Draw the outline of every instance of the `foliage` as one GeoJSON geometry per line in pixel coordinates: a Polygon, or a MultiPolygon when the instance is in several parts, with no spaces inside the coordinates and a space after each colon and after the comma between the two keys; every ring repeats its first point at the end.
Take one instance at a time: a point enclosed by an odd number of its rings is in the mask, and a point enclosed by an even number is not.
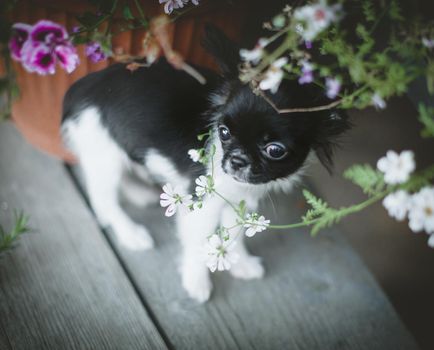
{"type": "Polygon", "coordinates": [[[423,124],[424,128],[420,134],[424,137],[434,137],[434,107],[428,107],[421,103],[420,105],[419,103],[419,121],[423,124]]]}
{"type": "Polygon", "coordinates": [[[7,251],[12,248],[14,243],[24,234],[29,232],[28,221],[28,217],[22,213],[15,212],[14,219],[15,223],[13,228],[9,231],[6,231],[0,224],[0,253],[3,253],[7,251]]]}
{"type": "Polygon", "coordinates": [[[351,181],[356,185],[360,187],[365,194],[372,195],[379,192],[383,190],[385,185],[384,176],[380,171],[373,169],[370,165],[366,164],[364,165],[355,165],[351,167],[345,171],[343,177],[351,181]]]}

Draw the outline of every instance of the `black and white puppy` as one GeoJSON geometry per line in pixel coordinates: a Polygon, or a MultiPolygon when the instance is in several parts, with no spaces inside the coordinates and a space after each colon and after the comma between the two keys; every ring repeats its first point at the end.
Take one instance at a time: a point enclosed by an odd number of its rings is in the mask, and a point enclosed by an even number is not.
{"type": "MultiPolygon", "coordinates": [[[[244,198],[250,211],[255,210],[261,197],[273,189],[290,189],[310,155],[315,154],[325,166],[330,165],[334,140],[349,127],[347,119],[336,111],[324,111],[313,113],[278,114],[263,98],[254,94],[249,86],[241,83],[238,78],[239,49],[219,31],[212,28],[208,30],[205,46],[215,58],[221,69],[222,75],[197,67],[208,82],[203,86],[185,72],[175,69],[163,59],[149,67],[130,72],[123,64],[115,64],[104,70],[88,75],[74,84],[65,95],[63,110],[63,129],[66,141],[81,163],[91,203],[99,221],[104,225],[110,225],[120,243],[131,249],[139,250],[153,248],[153,240],[145,227],[132,221],[119,205],[118,190],[123,172],[141,166],[149,176],[149,180],[162,184],[169,183],[182,187],[186,193],[193,191],[195,179],[209,170],[199,163],[192,162],[188,155],[189,150],[204,147],[196,136],[212,128],[214,137],[210,142],[216,146],[214,175],[216,190],[228,199],[237,203],[244,198]]],[[[205,199],[202,209],[177,215],[177,231],[183,247],[181,270],[183,285],[191,297],[201,302],[209,298],[212,288],[210,277],[201,252],[208,236],[214,232],[218,225],[232,226],[236,220],[236,213],[218,196],[210,196],[205,199]]],[[[284,82],[276,94],[269,96],[278,105],[284,107],[302,107],[321,104],[321,93],[300,87],[297,82],[284,82]]],[[[259,259],[249,255],[240,239],[235,248],[240,260],[229,272],[236,277],[247,279],[263,277],[264,271],[259,259]]]]}

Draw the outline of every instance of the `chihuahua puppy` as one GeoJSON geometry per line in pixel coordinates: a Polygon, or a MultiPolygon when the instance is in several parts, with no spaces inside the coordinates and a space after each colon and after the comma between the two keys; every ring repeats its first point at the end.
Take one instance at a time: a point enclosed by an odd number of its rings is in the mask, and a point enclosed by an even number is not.
{"type": "MultiPolygon", "coordinates": [[[[346,117],[334,110],[306,113],[278,114],[264,98],[253,93],[249,85],[242,84],[238,78],[239,48],[216,28],[207,28],[205,48],[213,55],[221,70],[221,75],[199,67],[195,67],[208,81],[203,86],[185,72],[175,69],[163,58],[149,67],[142,67],[131,73],[123,64],[116,64],[87,76],[76,82],[65,95],[63,109],[63,130],[66,142],[79,160],[82,168],[90,201],[96,215],[101,224],[111,226],[119,242],[129,249],[140,250],[153,248],[153,241],[147,229],[131,220],[119,205],[118,192],[123,172],[140,167],[149,181],[161,185],[168,183],[181,187],[185,193],[192,192],[197,177],[208,173],[209,169],[189,158],[187,151],[204,147],[203,141],[198,141],[197,135],[212,129],[212,139],[208,140],[208,146],[215,145],[214,176],[216,190],[229,200],[237,203],[244,198],[249,211],[255,211],[259,200],[270,191],[277,189],[289,190],[301,172],[310,155],[315,154],[326,167],[330,167],[335,139],[349,127],[346,117]]],[[[236,214],[219,196],[206,196],[202,209],[177,214],[177,230],[183,248],[181,268],[182,284],[190,296],[200,302],[208,301],[212,288],[209,272],[203,260],[202,250],[208,236],[214,232],[219,224],[228,227],[236,222],[236,214]]],[[[325,93],[301,86],[296,82],[284,81],[276,94],[267,95],[276,105],[284,107],[306,107],[320,104],[325,93]]],[[[249,255],[240,238],[234,248],[240,260],[229,270],[233,276],[244,279],[261,278],[265,272],[259,258],[249,255]]]]}

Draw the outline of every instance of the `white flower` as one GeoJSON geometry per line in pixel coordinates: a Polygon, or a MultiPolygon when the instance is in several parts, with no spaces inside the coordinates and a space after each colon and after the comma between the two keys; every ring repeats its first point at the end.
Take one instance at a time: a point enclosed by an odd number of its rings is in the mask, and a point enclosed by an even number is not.
{"type": "Polygon", "coordinates": [[[265,78],[260,82],[259,87],[262,90],[270,90],[272,93],[276,93],[278,89],[284,74],[282,67],[287,64],[288,60],[286,57],[281,57],[270,65],[270,67],[265,74],[265,78]]]}
{"type": "Polygon", "coordinates": [[[270,220],[266,220],[264,216],[258,216],[257,212],[252,214],[247,214],[244,225],[245,228],[247,228],[246,233],[245,231],[246,236],[251,237],[255,235],[255,233],[260,232],[266,230],[270,223],[270,220]]]}
{"type": "Polygon", "coordinates": [[[201,158],[200,153],[198,150],[194,149],[190,149],[188,152],[189,157],[190,157],[193,162],[198,162],[200,159],[201,158]]]}
{"type": "Polygon", "coordinates": [[[321,0],[317,3],[312,5],[308,5],[298,8],[294,12],[294,18],[299,21],[303,22],[303,27],[297,26],[297,31],[303,38],[306,41],[313,41],[317,35],[325,29],[333,22],[338,21],[340,17],[339,14],[342,5],[338,4],[332,6],[328,6],[326,0],[321,0]]]}
{"type": "MultiPolygon", "coordinates": [[[[429,234],[434,234],[434,187],[425,187],[419,192],[413,195],[409,209],[409,225],[412,231],[417,232],[424,230],[429,234]]],[[[431,237],[429,242],[432,242],[431,237]]]]}
{"type": "Polygon", "coordinates": [[[383,202],[383,206],[387,209],[389,215],[399,221],[405,220],[407,214],[410,200],[410,195],[406,191],[400,190],[396,192],[391,194],[390,194],[384,198],[383,202]]]}
{"type": "Polygon", "coordinates": [[[208,193],[209,194],[211,194],[213,190],[213,182],[212,177],[208,176],[200,175],[195,181],[196,185],[197,185],[195,189],[196,195],[199,197],[201,197],[208,193]]]}
{"type": "Polygon", "coordinates": [[[410,175],[415,169],[414,153],[411,151],[404,151],[399,155],[393,151],[388,151],[386,156],[380,159],[377,164],[378,169],[385,174],[384,177],[385,183],[393,185],[403,183],[409,179],[410,175]]]}
{"type": "Polygon", "coordinates": [[[238,255],[233,252],[232,251],[237,242],[224,239],[221,239],[219,235],[213,234],[208,240],[206,247],[207,260],[206,264],[211,272],[229,270],[234,263],[238,260],[238,255]]]}
{"type": "Polygon", "coordinates": [[[426,47],[430,49],[434,48],[434,39],[429,39],[425,37],[423,37],[422,40],[422,44],[426,47]]]}
{"type": "Polygon", "coordinates": [[[387,105],[384,99],[377,93],[376,93],[372,96],[371,100],[374,107],[378,109],[385,109],[387,105]]]}
{"type": "Polygon", "coordinates": [[[240,56],[242,60],[256,64],[260,61],[264,54],[264,50],[263,50],[266,45],[268,45],[268,40],[264,38],[260,38],[257,43],[255,47],[251,50],[243,49],[240,50],[240,56]]]}
{"type": "Polygon", "coordinates": [[[428,245],[432,248],[434,248],[434,234],[431,234],[428,241],[428,245]]]}
{"type": "Polygon", "coordinates": [[[164,192],[160,196],[160,205],[163,207],[167,207],[165,214],[168,217],[173,216],[176,212],[178,207],[181,206],[189,207],[192,203],[192,196],[184,194],[179,187],[173,188],[171,184],[167,184],[162,187],[164,192]]]}
{"type": "Polygon", "coordinates": [[[175,9],[183,8],[183,7],[187,2],[188,4],[188,0],[159,0],[159,2],[160,4],[165,3],[164,8],[165,13],[167,14],[171,14],[171,12],[175,9]]]}

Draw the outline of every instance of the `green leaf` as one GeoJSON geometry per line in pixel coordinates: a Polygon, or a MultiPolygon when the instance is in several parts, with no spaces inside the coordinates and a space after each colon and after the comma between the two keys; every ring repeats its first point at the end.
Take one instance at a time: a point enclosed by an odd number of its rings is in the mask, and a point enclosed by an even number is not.
{"type": "Polygon", "coordinates": [[[385,186],[383,174],[379,171],[372,168],[369,164],[359,165],[356,164],[345,171],[343,177],[351,181],[362,189],[365,194],[372,195],[384,189],[385,186]]]}
{"type": "Polygon", "coordinates": [[[101,17],[96,15],[96,14],[89,12],[85,12],[85,13],[76,17],[78,21],[81,25],[87,29],[92,29],[98,24],[101,19],[101,17]]]}
{"type": "Polygon", "coordinates": [[[392,20],[400,21],[404,21],[404,17],[402,16],[401,9],[396,0],[392,0],[390,3],[389,11],[389,15],[392,20]]]}
{"type": "Polygon", "coordinates": [[[363,12],[365,17],[368,22],[374,22],[376,18],[375,12],[373,6],[372,1],[368,0],[364,0],[366,1],[363,1],[362,6],[363,12]]]}
{"type": "Polygon", "coordinates": [[[28,224],[28,217],[22,213],[15,212],[15,222],[14,226],[10,232],[6,232],[4,228],[0,224],[0,253],[4,252],[11,248],[14,242],[16,242],[21,235],[26,233],[30,231],[28,224]]]}
{"type": "Polygon", "coordinates": [[[432,96],[434,93],[434,60],[430,61],[429,61],[427,66],[426,69],[426,73],[427,87],[428,91],[432,96]]]}
{"type": "Polygon", "coordinates": [[[125,5],[122,12],[123,13],[123,17],[127,20],[131,20],[135,18],[134,17],[129,6],[127,5],[125,5]]]}
{"type": "Polygon", "coordinates": [[[241,218],[244,218],[246,213],[246,203],[243,199],[242,201],[240,201],[238,208],[238,213],[241,218]]]}
{"type": "Polygon", "coordinates": [[[316,197],[310,192],[308,190],[304,189],[303,192],[303,194],[306,200],[311,206],[315,212],[319,212],[317,213],[323,212],[328,208],[328,204],[321,199],[316,197]]]}
{"type": "Polygon", "coordinates": [[[85,44],[90,40],[87,37],[87,36],[80,35],[76,35],[72,37],[72,43],[75,45],[85,44]]]}
{"type": "Polygon", "coordinates": [[[422,130],[421,135],[424,137],[434,137],[434,108],[432,107],[428,107],[422,103],[420,103],[418,108],[419,114],[419,121],[424,125],[424,129],[422,130]]]}

